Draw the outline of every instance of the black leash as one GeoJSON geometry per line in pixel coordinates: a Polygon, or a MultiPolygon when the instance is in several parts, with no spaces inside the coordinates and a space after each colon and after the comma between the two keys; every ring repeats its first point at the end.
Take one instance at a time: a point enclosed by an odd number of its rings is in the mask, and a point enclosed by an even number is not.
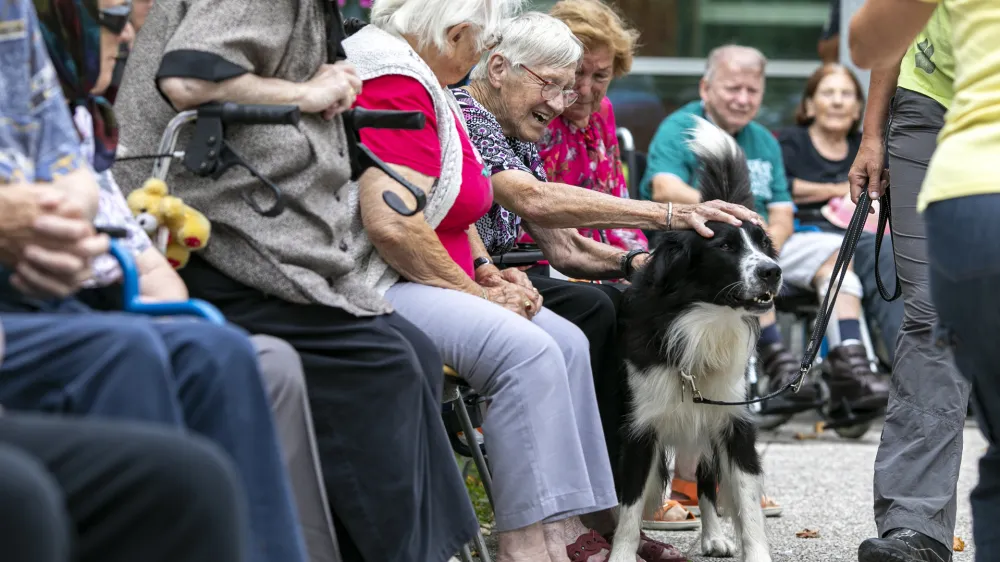
{"type": "MultiPolygon", "coordinates": [[[[846,231],[833,271],[828,288],[815,323],[809,345],[802,359],[799,372],[796,378],[778,390],[759,398],[736,402],[712,400],[702,397],[695,387],[692,377],[686,376],[687,383],[691,385],[694,403],[727,406],[748,405],[771,399],[789,390],[798,392],[805,377],[811,369],[826,331],[843,281],[868,217],[872,201],[867,191],[863,191],[859,198],[857,206],[846,231]]],[[[890,190],[887,188],[881,197],[875,247],[876,257],[876,281],[881,297],[890,302],[901,296],[901,286],[897,276],[894,294],[889,295],[882,281],[878,266],[878,261],[886,225],[891,225],[891,207],[890,190]]]]}

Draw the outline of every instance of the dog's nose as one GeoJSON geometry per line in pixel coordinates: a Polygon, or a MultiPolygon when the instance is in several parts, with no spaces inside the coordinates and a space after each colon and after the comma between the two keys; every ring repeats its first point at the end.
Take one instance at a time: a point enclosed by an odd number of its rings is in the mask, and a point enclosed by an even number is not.
{"type": "Polygon", "coordinates": [[[779,279],[781,275],[781,269],[775,262],[765,262],[757,265],[756,270],[756,274],[759,279],[767,283],[776,283],[779,279]]]}

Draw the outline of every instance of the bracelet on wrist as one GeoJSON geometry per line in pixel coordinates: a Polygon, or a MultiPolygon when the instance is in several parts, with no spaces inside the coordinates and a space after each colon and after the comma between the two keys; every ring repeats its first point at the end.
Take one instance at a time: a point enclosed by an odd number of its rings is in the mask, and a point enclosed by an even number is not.
{"type": "Polygon", "coordinates": [[[667,202],[667,213],[666,226],[666,230],[672,230],[672,224],[673,206],[672,202],[667,202]]]}

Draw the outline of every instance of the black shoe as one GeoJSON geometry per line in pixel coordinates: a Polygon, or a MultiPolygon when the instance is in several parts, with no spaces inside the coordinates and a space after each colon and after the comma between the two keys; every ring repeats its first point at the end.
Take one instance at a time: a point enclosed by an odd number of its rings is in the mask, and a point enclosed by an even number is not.
{"type": "MultiPolygon", "coordinates": [[[[758,346],[758,360],[762,371],[768,378],[767,394],[780,390],[797,378],[801,363],[784,346],[780,341],[766,346],[758,346]]],[[[763,414],[792,414],[816,408],[821,404],[819,388],[814,384],[806,382],[802,386],[799,392],[795,393],[790,390],[783,394],[770,399],[762,403],[763,414]]]]}
{"type": "Polygon", "coordinates": [[[858,550],[858,562],[952,562],[952,553],[950,548],[923,534],[913,530],[900,528],[888,532],[884,538],[867,539],[860,546],[858,550]]]}

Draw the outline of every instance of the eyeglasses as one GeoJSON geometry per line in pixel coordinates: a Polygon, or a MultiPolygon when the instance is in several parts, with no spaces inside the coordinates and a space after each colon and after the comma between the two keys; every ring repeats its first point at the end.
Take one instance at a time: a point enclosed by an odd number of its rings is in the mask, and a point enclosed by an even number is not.
{"type": "Polygon", "coordinates": [[[132,9],[132,4],[131,0],[127,0],[122,4],[100,9],[98,19],[98,24],[106,29],[114,35],[121,35],[124,31],[129,22],[132,9]]]}
{"type": "Polygon", "coordinates": [[[562,95],[566,107],[570,106],[577,101],[579,95],[573,90],[562,90],[559,85],[549,80],[545,79],[521,63],[520,67],[536,79],[542,84],[541,94],[544,100],[551,101],[562,95]]]}

